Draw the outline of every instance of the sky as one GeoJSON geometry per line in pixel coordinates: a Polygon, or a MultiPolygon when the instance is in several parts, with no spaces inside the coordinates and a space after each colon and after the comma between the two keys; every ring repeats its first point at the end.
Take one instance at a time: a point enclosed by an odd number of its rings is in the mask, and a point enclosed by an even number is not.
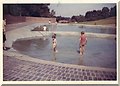
{"type": "Polygon", "coordinates": [[[92,5],[92,3],[88,3],[76,4],[72,3],[74,4],[68,3],[69,4],[65,3],[66,4],[62,3],[57,3],[59,4],[55,3],[57,4],[50,4],[49,8],[52,10],[52,9],[56,11],[56,15],[55,13],[56,16],[71,17],[74,15],[84,15],[85,17],[85,13],[88,11],[98,10],[102,10],[103,7],[108,7],[110,10],[110,8],[115,6],[117,4],[111,3],[103,3],[105,4],[101,3],[97,4],[93,3],[92,5]]]}

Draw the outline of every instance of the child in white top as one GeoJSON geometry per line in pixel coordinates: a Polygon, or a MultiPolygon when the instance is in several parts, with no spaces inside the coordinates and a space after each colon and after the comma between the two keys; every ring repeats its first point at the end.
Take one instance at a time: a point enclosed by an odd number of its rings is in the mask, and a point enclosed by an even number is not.
{"type": "Polygon", "coordinates": [[[53,42],[52,44],[53,50],[54,52],[58,52],[56,49],[57,45],[56,34],[53,34],[52,38],[53,42]]]}

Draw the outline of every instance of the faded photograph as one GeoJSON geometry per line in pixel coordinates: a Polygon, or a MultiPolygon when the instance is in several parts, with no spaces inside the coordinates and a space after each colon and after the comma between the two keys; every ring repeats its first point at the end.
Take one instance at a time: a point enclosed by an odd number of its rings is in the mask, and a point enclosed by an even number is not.
{"type": "Polygon", "coordinates": [[[116,3],[75,3],[71,4],[63,3],[51,3],[29,4],[15,4],[9,3],[11,4],[3,4],[3,81],[116,81],[117,79],[117,20],[116,22],[117,16],[117,12],[116,3]]]}

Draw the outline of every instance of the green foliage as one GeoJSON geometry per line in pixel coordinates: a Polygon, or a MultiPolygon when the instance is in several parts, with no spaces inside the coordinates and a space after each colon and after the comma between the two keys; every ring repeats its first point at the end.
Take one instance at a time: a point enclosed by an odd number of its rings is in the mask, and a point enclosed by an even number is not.
{"type": "Polygon", "coordinates": [[[85,16],[72,16],[71,19],[72,22],[80,22],[89,21],[93,21],[101,19],[104,19],[110,17],[116,16],[116,6],[114,6],[114,7],[110,9],[107,7],[103,7],[102,10],[98,10],[88,11],[86,12],[85,16]]]}
{"type": "Polygon", "coordinates": [[[50,9],[47,7],[51,4],[46,4],[48,3],[44,4],[5,4],[3,5],[4,9],[3,8],[4,13],[5,14],[3,15],[8,14],[15,16],[25,16],[40,17],[50,17],[51,15],[50,11],[49,13],[50,9]]]}

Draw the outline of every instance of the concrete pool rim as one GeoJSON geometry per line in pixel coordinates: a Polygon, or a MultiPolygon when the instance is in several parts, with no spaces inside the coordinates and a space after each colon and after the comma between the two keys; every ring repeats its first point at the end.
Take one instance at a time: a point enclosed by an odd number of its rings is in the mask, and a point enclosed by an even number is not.
{"type": "Polygon", "coordinates": [[[57,66],[67,67],[78,68],[78,69],[81,68],[79,69],[92,70],[102,71],[111,72],[116,72],[116,69],[112,68],[96,67],[86,66],[77,65],[73,64],[69,64],[63,63],[52,61],[48,61],[40,59],[34,58],[30,56],[19,53],[18,51],[11,50],[9,51],[4,51],[5,56],[12,57],[16,58],[20,60],[28,61],[37,63],[46,64],[57,66]]]}

